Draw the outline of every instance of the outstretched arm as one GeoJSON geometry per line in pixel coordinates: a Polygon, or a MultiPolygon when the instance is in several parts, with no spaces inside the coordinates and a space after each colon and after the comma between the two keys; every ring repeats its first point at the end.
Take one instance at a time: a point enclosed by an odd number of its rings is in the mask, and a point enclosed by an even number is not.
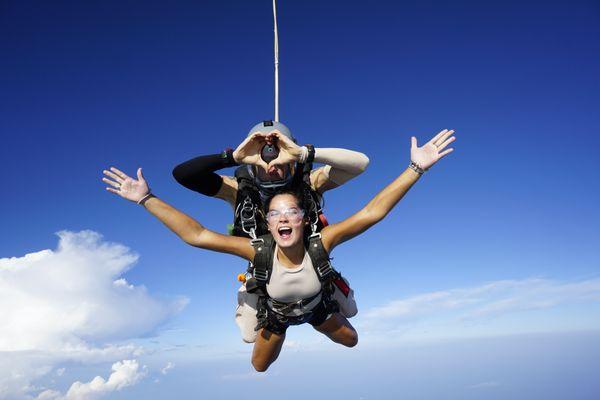
{"type": "Polygon", "coordinates": [[[105,189],[133,202],[143,205],[146,209],[188,244],[193,246],[215,251],[233,254],[251,261],[254,257],[254,250],[247,239],[239,237],[223,235],[208,229],[192,218],[151,194],[147,183],[142,174],[141,167],[137,172],[137,180],[130,177],[118,169],[113,167],[108,170],[103,171],[104,175],[103,181],[111,186],[105,189]]]}
{"type": "Polygon", "coordinates": [[[411,137],[411,167],[407,168],[403,173],[374,197],[363,209],[339,223],[326,226],[321,233],[325,248],[330,252],[335,246],[360,234],[384,218],[417,181],[422,173],[443,157],[453,151],[452,147],[444,151],[447,146],[455,140],[454,131],[443,130],[422,147],[417,147],[416,137],[411,137]]]}

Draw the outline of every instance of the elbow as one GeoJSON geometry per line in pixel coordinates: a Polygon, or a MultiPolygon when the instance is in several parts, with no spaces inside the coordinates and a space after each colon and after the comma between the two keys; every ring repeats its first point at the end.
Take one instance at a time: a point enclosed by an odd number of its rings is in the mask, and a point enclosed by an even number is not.
{"type": "Polygon", "coordinates": [[[191,235],[183,235],[179,237],[187,244],[194,247],[200,247],[196,238],[191,235]]]}
{"type": "Polygon", "coordinates": [[[195,225],[189,226],[185,230],[178,232],[178,236],[187,244],[194,247],[205,248],[206,246],[206,235],[204,235],[205,229],[200,225],[193,224],[195,225]]]}
{"type": "Polygon", "coordinates": [[[368,166],[370,161],[368,157],[362,153],[353,152],[351,165],[347,165],[344,169],[331,167],[328,175],[328,179],[340,186],[350,180],[361,174],[365,171],[368,166]]]}
{"type": "Polygon", "coordinates": [[[362,153],[358,153],[356,161],[357,161],[357,175],[363,173],[367,168],[370,162],[370,160],[366,155],[362,153]]]}
{"type": "Polygon", "coordinates": [[[348,166],[347,171],[349,173],[353,176],[357,176],[363,173],[367,168],[370,162],[369,158],[365,154],[358,152],[353,152],[351,165],[348,166]]]}
{"type": "Polygon", "coordinates": [[[184,233],[178,235],[182,241],[191,246],[196,247],[201,247],[198,238],[198,236],[190,233],[184,233]]]}

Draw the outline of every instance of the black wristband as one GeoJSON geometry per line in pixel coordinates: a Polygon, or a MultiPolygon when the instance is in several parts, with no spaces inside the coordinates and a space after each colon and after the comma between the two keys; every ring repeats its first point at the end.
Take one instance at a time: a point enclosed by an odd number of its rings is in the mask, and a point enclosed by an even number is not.
{"type": "Polygon", "coordinates": [[[221,158],[223,159],[224,167],[228,167],[237,166],[239,165],[235,160],[233,156],[233,149],[231,148],[226,148],[221,154],[221,158]]]}
{"type": "Polygon", "coordinates": [[[312,163],[314,161],[315,155],[315,149],[313,145],[309,144],[305,144],[304,146],[308,149],[308,154],[305,163],[308,164],[312,163]]]}

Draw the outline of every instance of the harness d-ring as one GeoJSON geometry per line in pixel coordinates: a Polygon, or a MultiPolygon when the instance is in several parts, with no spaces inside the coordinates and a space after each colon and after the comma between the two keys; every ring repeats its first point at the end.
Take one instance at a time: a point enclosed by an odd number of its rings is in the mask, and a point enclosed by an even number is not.
{"type": "Polygon", "coordinates": [[[242,230],[249,235],[253,239],[257,238],[255,230],[257,226],[256,221],[256,206],[254,205],[250,196],[246,196],[246,197],[241,205],[241,211],[238,205],[239,214],[242,230]]]}

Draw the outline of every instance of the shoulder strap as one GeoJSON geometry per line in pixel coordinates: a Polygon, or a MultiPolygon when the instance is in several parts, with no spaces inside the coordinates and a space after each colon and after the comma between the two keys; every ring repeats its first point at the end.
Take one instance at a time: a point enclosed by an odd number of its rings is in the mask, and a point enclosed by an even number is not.
{"type": "Polygon", "coordinates": [[[273,259],[275,246],[275,242],[271,234],[267,234],[250,241],[255,250],[255,254],[253,262],[253,275],[259,286],[265,286],[269,281],[273,265],[273,259]]]}
{"type": "Polygon", "coordinates": [[[266,223],[262,215],[262,203],[259,192],[255,185],[253,178],[248,170],[247,166],[239,166],[235,172],[235,176],[238,183],[238,187],[234,212],[234,221],[232,234],[235,236],[248,237],[253,237],[249,232],[253,229],[257,236],[264,235],[267,231],[266,223]]]}
{"type": "Polygon", "coordinates": [[[297,163],[296,166],[293,177],[292,182],[293,187],[299,187],[302,183],[306,183],[310,187],[311,182],[310,181],[310,174],[313,167],[313,162],[309,163],[297,163]]]}
{"type": "Polygon", "coordinates": [[[314,190],[312,188],[310,181],[310,174],[312,166],[312,162],[308,164],[298,164],[298,168],[294,176],[293,183],[295,189],[299,189],[304,194],[305,198],[308,202],[306,205],[311,225],[316,225],[316,232],[320,232],[326,225],[326,219],[323,215],[323,196],[314,190]]]}
{"type": "Polygon", "coordinates": [[[307,250],[312,262],[314,268],[321,283],[327,282],[334,278],[336,272],[331,264],[329,255],[324,247],[321,239],[321,235],[318,233],[310,236],[307,250]]]}
{"type": "Polygon", "coordinates": [[[249,171],[247,165],[242,165],[237,168],[236,168],[234,173],[235,177],[238,181],[238,182],[243,179],[245,179],[252,180],[252,176],[251,176],[249,171]]]}

